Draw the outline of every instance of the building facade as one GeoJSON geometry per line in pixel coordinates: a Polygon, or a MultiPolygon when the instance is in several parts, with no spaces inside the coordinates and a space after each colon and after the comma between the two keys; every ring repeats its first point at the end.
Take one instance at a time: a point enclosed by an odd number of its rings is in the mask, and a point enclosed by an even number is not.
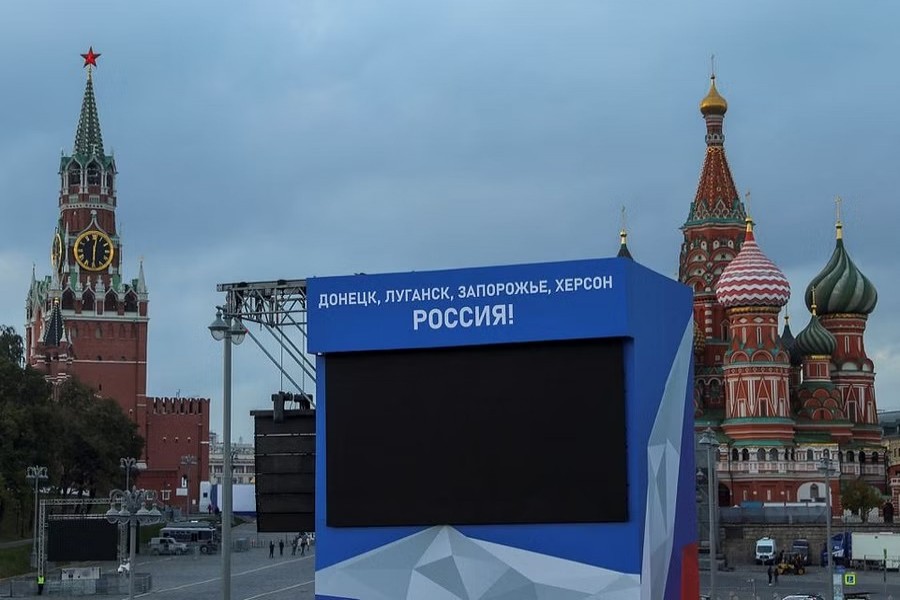
{"type": "MultiPolygon", "coordinates": [[[[149,295],[142,262],[135,277],[126,278],[123,257],[124,242],[117,230],[116,212],[118,205],[117,170],[115,158],[105,152],[93,86],[93,70],[98,55],[91,51],[84,55],[87,78],[72,153],[60,157],[58,210],[51,239],[50,274],[38,279],[34,272],[26,300],[25,344],[27,364],[43,372],[54,387],[73,377],[93,388],[98,395],[115,399],[145,440],[144,454],[140,459],[140,486],[159,491],[164,501],[180,484],[180,456],[196,455],[200,473],[208,470],[209,400],[204,398],[155,398],[147,396],[147,353],[149,314],[149,295]]],[[[199,495],[199,483],[193,493],[199,495]]]]}
{"type": "Polygon", "coordinates": [[[679,259],[679,279],[694,290],[695,370],[694,402],[696,430],[714,429],[720,443],[715,455],[719,504],[821,502],[825,499],[826,479],[821,467],[825,458],[834,464],[829,478],[834,514],[840,514],[840,481],[860,478],[886,491],[885,451],[878,422],[874,389],[874,365],[865,352],[864,337],[867,321],[877,302],[877,291],[849,257],[843,241],[843,227],[838,209],[835,247],[821,272],[804,289],[809,321],[795,339],[786,316],[779,332],[781,310],[790,299],[791,287],[783,273],[756,242],[752,220],[738,194],[724,149],[724,118],[729,106],[717,89],[715,75],[699,108],[706,124],[706,150],[698,187],[682,230],[684,238],[679,259]]]}

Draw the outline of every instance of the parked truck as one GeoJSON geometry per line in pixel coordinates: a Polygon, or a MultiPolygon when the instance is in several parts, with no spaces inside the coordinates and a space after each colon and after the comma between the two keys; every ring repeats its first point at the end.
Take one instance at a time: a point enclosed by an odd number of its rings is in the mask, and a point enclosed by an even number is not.
{"type": "Polygon", "coordinates": [[[900,569],[900,533],[886,532],[842,532],[832,536],[831,550],[834,562],[836,564],[861,568],[869,567],[893,569],[900,569]]]}

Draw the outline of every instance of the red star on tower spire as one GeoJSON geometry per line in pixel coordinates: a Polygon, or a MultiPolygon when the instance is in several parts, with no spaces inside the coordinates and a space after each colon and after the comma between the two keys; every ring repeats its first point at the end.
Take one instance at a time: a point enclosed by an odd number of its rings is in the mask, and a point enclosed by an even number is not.
{"type": "Polygon", "coordinates": [[[82,54],[80,55],[84,60],[84,67],[88,67],[91,66],[96,67],[97,65],[96,60],[102,55],[99,53],[94,53],[92,46],[89,49],[88,53],[82,54]]]}

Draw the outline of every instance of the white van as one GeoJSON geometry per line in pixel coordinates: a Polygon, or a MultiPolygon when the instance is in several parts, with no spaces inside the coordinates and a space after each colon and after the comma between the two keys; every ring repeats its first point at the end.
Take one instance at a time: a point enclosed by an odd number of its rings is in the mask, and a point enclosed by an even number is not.
{"type": "Polygon", "coordinates": [[[774,564],[777,553],[777,545],[775,539],[769,537],[765,537],[756,541],[755,550],[755,560],[757,564],[774,564]]]}
{"type": "Polygon", "coordinates": [[[174,538],[168,537],[155,537],[150,540],[149,544],[150,554],[174,554],[179,555],[187,553],[188,549],[186,544],[175,540],[174,538]]]}

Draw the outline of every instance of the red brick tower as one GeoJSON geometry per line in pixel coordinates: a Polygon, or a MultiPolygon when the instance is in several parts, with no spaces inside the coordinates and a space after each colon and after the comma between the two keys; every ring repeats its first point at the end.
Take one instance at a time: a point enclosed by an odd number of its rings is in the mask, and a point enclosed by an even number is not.
{"type": "Polygon", "coordinates": [[[716,78],[713,74],[708,95],[700,102],[700,110],[706,123],[706,153],[695,198],[691,204],[688,218],[682,228],[684,237],[679,260],[679,280],[694,289],[695,345],[695,384],[694,399],[698,429],[716,423],[724,417],[725,399],[722,361],[728,346],[728,319],[723,308],[716,299],[715,287],[721,273],[740,249],[744,234],[745,211],[737,192],[724,150],[723,120],[728,104],[716,89],[716,78]]]}
{"type": "Polygon", "coordinates": [[[46,373],[48,380],[57,385],[72,376],[95,389],[99,395],[115,399],[124,411],[138,426],[138,432],[145,440],[140,486],[159,491],[161,499],[177,506],[198,506],[199,483],[208,474],[209,400],[201,398],[147,398],[148,291],[141,262],[136,278],[126,279],[123,275],[123,242],[117,231],[117,172],[114,157],[105,153],[94,93],[92,70],[99,55],[91,50],[84,56],[87,78],[72,154],[60,157],[59,213],[51,244],[51,275],[39,280],[33,275],[26,303],[26,363],[46,373]],[[191,496],[179,499],[175,494],[186,476],[191,496]]]}
{"type": "Polygon", "coordinates": [[[41,281],[33,280],[26,307],[26,352],[28,364],[45,371],[58,382],[73,374],[104,396],[114,398],[138,426],[142,436],[146,430],[146,376],[148,311],[148,293],[142,265],[136,278],[126,280],[122,273],[123,245],[116,228],[117,188],[115,159],[105,153],[93,88],[92,72],[97,56],[91,51],[85,57],[87,79],[72,154],[60,158],[59,216],[51,244],[52,275],[41,281]],[[66,362],[64,368],[58,364],[64,353],[66,362]]]}

